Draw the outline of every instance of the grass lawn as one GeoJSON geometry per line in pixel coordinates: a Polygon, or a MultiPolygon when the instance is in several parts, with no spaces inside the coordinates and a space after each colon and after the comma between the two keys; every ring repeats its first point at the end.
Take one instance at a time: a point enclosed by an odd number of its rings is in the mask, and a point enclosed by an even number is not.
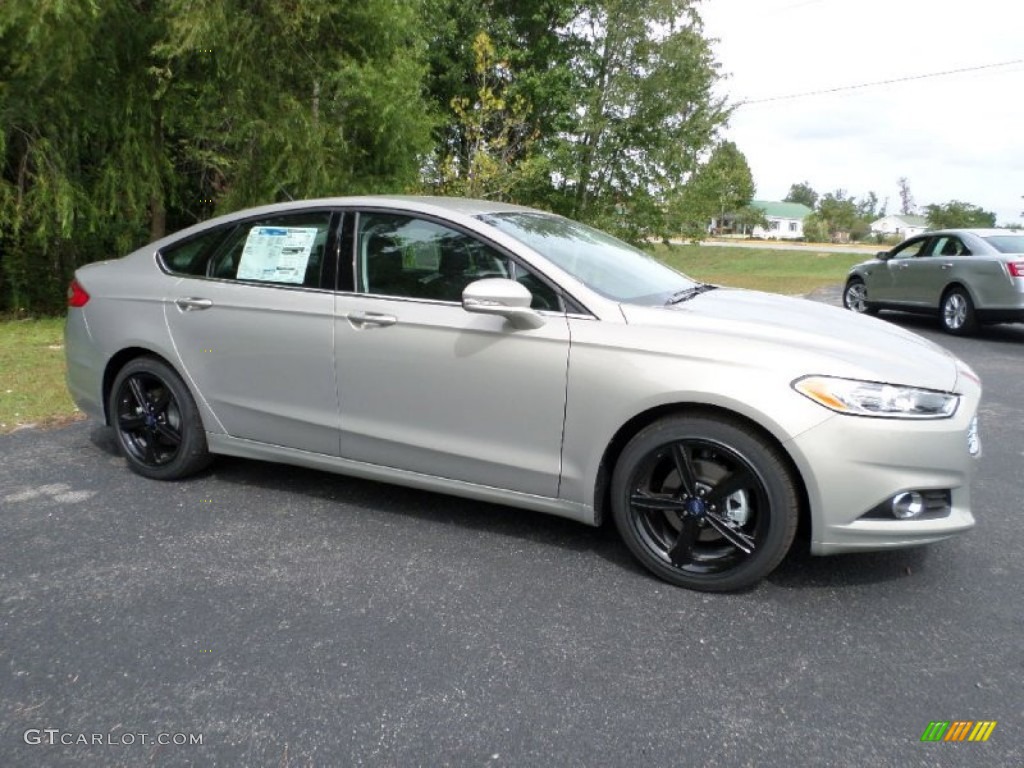
{"type": "Polygon", "coordinates": [[[684,245],[657,246],[653,253],[670,265],[696,279],[712,283],[784,294],[806,294],[818,288],[844,282],[848,268],[872,257],[864,253],[837,253],[814,251],[812,247],[797,251],[750,248],[684,245]]]}
{"type": "MultiPolygon", "coordinates": [[[[66,391],[62,330],[63,317],[35,320],[0,320],[0,435],[27,424],[44,425],[58,424],[81,416],[66,391]]],[[[806,294],[818,288],[843,282],[848,267],[869,257],[862,253],[836,253],[816,252],[811,248],[798,251],[710,246],[674,245],[655,247],[655,255],[694,278],[712,283],[786,294],[806,294]]]]}
{"type": "Polygon", "coordinates": [[[66,390],[63,339],[63,318],[48,318],[37,320],[0,320],[0,433],[9,432],[25,424],[46,425],[56,424],[78,417],[78,413],[66,390]]]}

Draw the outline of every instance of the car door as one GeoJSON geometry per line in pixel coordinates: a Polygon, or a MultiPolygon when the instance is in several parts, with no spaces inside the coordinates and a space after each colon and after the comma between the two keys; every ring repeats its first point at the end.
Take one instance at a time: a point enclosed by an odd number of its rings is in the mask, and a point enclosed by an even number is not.
{"type": "MultiPolygon", "coordinates": [[[[245,221],[234,226],[214,252],[200,264],[201,273],[183,275],[165,301],[165,317],[178,354],[180,367],[227,433],[234,437],[336,456],[338,452],[338,408],[333,362],[333,278],[336,267],[336,239],[332,232],[340,215],[327,210],[314,210],[245,221]]],[[[164,264],[173,265],[175,253],[164,255],[164,264]]]]}
{"type": "Polygon", "coordinates": [[[924,305],[937,308],[940,304],[945,289],[953,280],[962,279],[966,272],[970,271],[970,250],[957,235],[935,235],[930,250],[930,254],[917,270],[917,279],[915,283],[915,299],[924,305]]]}
{"type": "Polygon", "coordinates": [[[896,305],[913,305],[921,303],[919,290],[917,284],[927,267],[927,255],[930,251],[931,237],[924,236],[909,240],[891,251],[890,258],[885,261],[885,269],[880,271],[878,286],[869,286],[869,294],[873,299],[896,305]]]}
{"type": "Polygon", "coordinates": [[[556,291],[540,277],[478,238],[436,221],[399,213],[361,211],[342,249],[354,257],[354,290],[338,292],[335,309],[335,354],[341,416],[341,455],[352,460],[554,498],[558,494],[569,344],[568,322],[556,291]],[[516,329],[502,317],[469,313],[461,305],[461,291],[469,282],[486,277],[509,277],[528,285],[546,322],[537,329],[516,329]]]}

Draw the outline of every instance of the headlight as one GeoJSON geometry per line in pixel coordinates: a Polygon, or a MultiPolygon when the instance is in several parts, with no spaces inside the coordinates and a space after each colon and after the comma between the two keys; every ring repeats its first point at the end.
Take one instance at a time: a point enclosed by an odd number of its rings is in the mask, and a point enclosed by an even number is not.
{"type": "Polygon", "coordinates": [[[925,389],[824,376],[809,376],[794,381],[792,385],[795,390],[817,403],[835,412],[852,415],[889,418],[930,419],[948,418],[955,413],[960,399],[958,395],[925,389]]]}

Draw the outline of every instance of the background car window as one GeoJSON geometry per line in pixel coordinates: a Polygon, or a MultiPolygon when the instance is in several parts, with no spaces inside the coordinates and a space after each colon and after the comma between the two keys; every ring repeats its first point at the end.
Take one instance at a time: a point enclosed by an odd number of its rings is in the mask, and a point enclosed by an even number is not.
{"type": "Polygon", "coordinates": [[[330,211],[272,217],[243,223],[231,235],[209,264],[207,276],[221,279],[319,287],[326,245],[330,230],[330,211]]]}
{"type": "Polygon", "coordinates": [[[182,242],[161,249],[160,256],[166,269],[175,273],[187,275],[201,276],[206,274],[207,260],[232,229],[232,226],[218,228],[182,242]]]}
{"type": "Polygon", "coordinates": [[[928,252],[926,247],[930,241],[928,238],[910,242],[895,249],[892,253],[892,258],[898,259],[907,258],[912,258],[926,255],[928,252]]]}
{"type": "Polygon", "coordinates": [[[461,302],[463,291],[468,284],[479,279],[498,277],[515,279],[528,288],[533,296],[532,306],[537,309],[559,310],[560,304],[556,292],[529,269],[515,263],[495,249],[471,236],[436,223],[409,216],[373,213],[360,215],[357,240],[358,290],[365,293],[420,299],[461,302]]]}
{"type": "Polygon", "coordinates": [[[970,252],[958,237],[952,236],[943,236],[936,238],[932,254],[938,256],[951,256],[970,255],[970,252]]]}
{"type": "Polygon", "coordinates": [[[1024,235],[1004,235],[990,236],[983,238],[999,252],[1010,254],[1024,253],[1024,235]]]}

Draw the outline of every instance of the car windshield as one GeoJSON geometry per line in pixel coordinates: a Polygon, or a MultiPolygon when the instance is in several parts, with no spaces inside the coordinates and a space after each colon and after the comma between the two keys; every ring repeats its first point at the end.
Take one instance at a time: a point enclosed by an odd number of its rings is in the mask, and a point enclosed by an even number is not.
{"type": "Polygon", "coordinates": [[[483,215],[479,218],[529,246],[598,294],[619,302],[653,305],[663,304],[671,297],[697,287],[698,283],[633,247],[607,234],[574,221],[553,215],[538,213],[513,212],[483,215]]]}
{"type": "Polygon", "coordinates": [[[1024,253],[1024,234],[1020,235],[1006,235],[990,236],[983,239],[1002,253],[1013,254],[1024,253]]]}

